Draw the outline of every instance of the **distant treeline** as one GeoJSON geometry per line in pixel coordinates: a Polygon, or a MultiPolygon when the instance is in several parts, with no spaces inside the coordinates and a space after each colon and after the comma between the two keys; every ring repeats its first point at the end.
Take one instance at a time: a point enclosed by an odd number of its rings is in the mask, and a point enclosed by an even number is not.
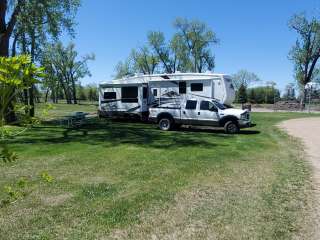
{"type": "MultiPolygon", "coordinates": [[[[84,101],[97,102],[99,97],[97,86],[93,85],[89,85],[83,86],[78,84],[75,86],[76,92],[76,102],[80,101],[78,100],[84,101]]],[[[58,88],[56,92],[52,92],[47,89],[43,91],[39,91],[37,90],[35,95],[36,101],[36,102],[40,103],[41,102],[46,102],[59,103],[59,100],[68,100],[68,98],[62,88],[58,88]]],[[[23,99],[21,95],[21,100],[23,99]]],[[[73,100],[75,99],[70,98],[73,100]]]]}
{"type": "Polygon", "coordinates": [[[280,91],[277,89],[273,87],[269,86],[259,86],[261,87],[256,87],[245,89],[239,88],[239,89],[236,93],[236,97],[235,102],[238,103],[243,103],[264,104],[272,104],[280,100],[280,91]]]}

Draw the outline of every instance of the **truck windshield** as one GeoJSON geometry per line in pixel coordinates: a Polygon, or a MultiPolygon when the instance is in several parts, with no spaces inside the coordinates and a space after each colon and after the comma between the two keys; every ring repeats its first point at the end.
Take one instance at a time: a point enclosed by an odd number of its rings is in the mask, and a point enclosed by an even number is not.
{"type": "Polygon", "coordinates": [[[216,101],[213,101],[213,102],[216,106],[217,107],[222,110],[225,110],[226,108],[224,105],[216,101]]]}

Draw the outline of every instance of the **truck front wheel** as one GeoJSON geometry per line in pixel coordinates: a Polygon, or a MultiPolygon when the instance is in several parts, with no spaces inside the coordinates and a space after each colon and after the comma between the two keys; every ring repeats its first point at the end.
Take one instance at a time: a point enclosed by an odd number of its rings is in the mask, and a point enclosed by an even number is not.
{"type": "Polygon", "coordinates": [[[168,131],[172,128],[173,123],[171,119],[169,118],[161,118],[159,121],[159,127],[161,130],[168,131]]]}
{"type": "Polygon", "coordinates": [[[224,128],[225,133],[230,134],[235,134],[239,132],[239,126],[233,121],[229,121],[225,123],[224,128]]]}

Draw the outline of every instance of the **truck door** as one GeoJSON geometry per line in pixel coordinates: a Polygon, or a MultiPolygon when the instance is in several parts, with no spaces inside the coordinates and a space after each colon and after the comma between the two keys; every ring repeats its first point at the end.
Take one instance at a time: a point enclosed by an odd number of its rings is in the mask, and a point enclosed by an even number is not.
{"type": "Polygon", "coordinates": [[[218,110],[215,105],[211,102],[210,101],[202,100],[200,103],[200,109],[198,112],[198,124],[202,125],[211,126],[218,126],[219,124],[219,117],[218,110]]]}
{"type": "Polygon", "coordinates": [[[193,125],[191,124],[196,124],[197,120],[198,120],[197,109],[198,101],[196,100],[188,100],[185,102],[185,106],[181,109],[181,119],[183,124],[188,124],[193,125]]]}

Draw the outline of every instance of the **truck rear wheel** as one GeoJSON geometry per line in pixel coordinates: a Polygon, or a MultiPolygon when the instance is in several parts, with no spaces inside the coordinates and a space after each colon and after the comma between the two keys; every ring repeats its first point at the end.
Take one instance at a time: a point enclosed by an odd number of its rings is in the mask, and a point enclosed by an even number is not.
{"type": "Polygon", "coordinates": [[[169,131],[172,127],[173,123],[171,119],[166,117],[165,118],[161,118],[159,121],[159,128],[164,131],[169,131]]]}
{"type": "Polygon", "coordinates": [[[233,121],[229,121],[225,123],[224,128],[225,133],[230,134],[235,134],[239,132],[239,126],[233,121]]]}

